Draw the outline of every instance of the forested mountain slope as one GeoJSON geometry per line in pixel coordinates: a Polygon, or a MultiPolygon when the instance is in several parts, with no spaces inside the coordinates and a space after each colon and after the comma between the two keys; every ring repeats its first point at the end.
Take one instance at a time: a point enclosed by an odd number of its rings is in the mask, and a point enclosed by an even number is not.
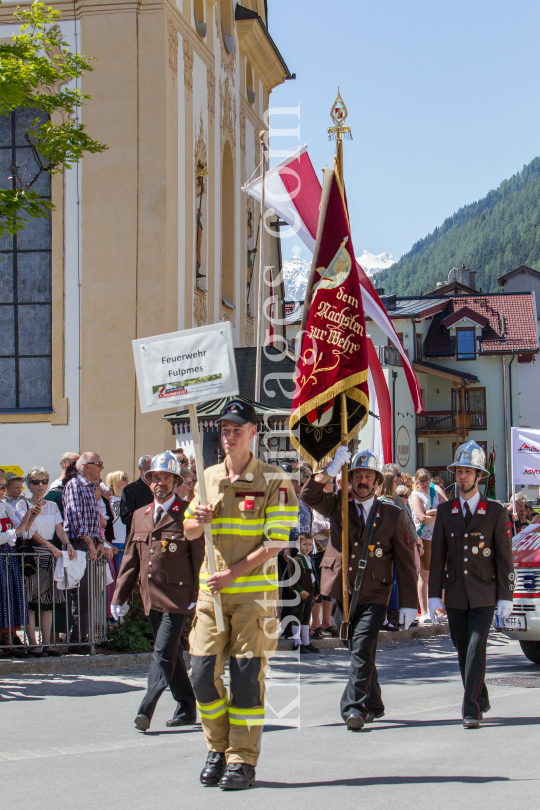
{"type": "Polygon", "coordinates": [[[477,287],[485,292],[497,291],[497,277],[521,264],[540,270],[540,157],[537,157],[520,172],[504,182],[495,190],[491,191],[481,200],[462,208],[426,237],[413,245],[412,249],[390,268],[380,271],[376,277],[377,286],[385,288],[387,294],[405,295],[410,294],[418,295],[434,290],[438,281],[446,281],[450,268],[464,266],[477,271],[477,287]]]}

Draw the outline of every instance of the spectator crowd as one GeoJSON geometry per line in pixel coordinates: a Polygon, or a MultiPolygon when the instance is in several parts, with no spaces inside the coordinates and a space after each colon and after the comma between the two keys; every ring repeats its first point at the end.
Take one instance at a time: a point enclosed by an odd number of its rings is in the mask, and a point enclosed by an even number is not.
{"type": "MultiPolygon", "coordinates": [[[[63,650],[86,653],[90,651],[89,622],[89,570],[93,564],[107,566],[106,595],[109,621],[114,621],[109,607],[134,512],[154,501],[145,477],[153,457],[146,454],[139,459],[137,480],[130,482],[128,474],[120,469],[103,476],[104,464],[98,454],[65,452],[60,459],[60,476],[52,481],[48,471],[36,465],[23,477],[0,469],[0,656],[60,656],[63,650]],[[67,589],[60,583],[68,570],[78,587],[67,589]]],[[[338,635],[331,598],[320,595],[320,571],[330,532],[330,522],[302,501],[302,488],[313,472],[307,463],[283,462],[280,467],[290,476],[299,501],[298,523],[291,533],[289,546],[279,553],[280,601],[277,609],[281,636],[290,638],[303,655],[318,652],[311,640],[338,635]]],[[[432,534],[439,505],[448,499],[442,481],[433,478],[426,469],[419,469],[414,476],[400,472],[398,465],[385,464],[377,496],[404,511],[413,544],[418,578],[418,625],[432,624],[427,603],[432,534]]],[[[177,448],[183,482],[176,490],[176,496],[189,503],[197,480],[194,460],[177,448]]],[[[523,493],[518,493],[508,507],[516,533],[538,517],[523,493]]],[[[398,593],[395,578],[383,630],[391,632],[399,629],[398,593]]],[[[326,485],[327,491],[340,490],[340,476],[326,485]]],[[[447,621],[444,606],[434,617],[437,622],[447,621]]]]}

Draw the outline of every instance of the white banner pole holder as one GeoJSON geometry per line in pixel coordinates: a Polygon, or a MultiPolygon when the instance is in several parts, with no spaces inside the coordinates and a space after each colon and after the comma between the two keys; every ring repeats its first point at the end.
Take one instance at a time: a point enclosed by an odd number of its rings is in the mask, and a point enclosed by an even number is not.
{"type": "MultiPolygon", "coordinates": [[[[200,500],[200,505],[207,506],[207,499],[204,475],[204,468],[196,406],[195,404],[189,404],[188,407],[191,433],[193,441],[200,500]]],[[[211,576],[216,572],[216,568],[211,526],[208,524],[204,524],[204,533],[209,572],[211,576]]],[[[213,595],[217,628],[219,632],[224,632],[225,628],[220,593],[213,595]]]]}

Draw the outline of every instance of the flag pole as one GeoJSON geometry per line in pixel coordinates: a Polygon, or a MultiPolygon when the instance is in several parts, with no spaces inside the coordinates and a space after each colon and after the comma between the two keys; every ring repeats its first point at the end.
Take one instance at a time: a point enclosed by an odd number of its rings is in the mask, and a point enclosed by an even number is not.
{"type": "MultiPolygon", "coordinates": [[[[348,641],[350,628],[348,619],[349,615],[349,583],[348,579],[349,561],[348,492],[348,465],[343,464],[341,474],[341,503],[342,525],[342,585],[343,619],[340,629],[340,638],[344,641],[348,641]]],[[[344,186],[343,167],[343,135],[350,136],[351,128],[343,125],[347,115],[347,110],[341,97],[338,86],[338,94],[331,111],[331,116],[335,126],[328,128],[329,137],[336,137],[336,167],[340,183],[344,186]]],[[[348,443],[347,395],[343,391],[340,395],[341,427],[341,445],[347,447],[348,443]]]]}
{"type": "MultiPolygon", "coordinates": [[[[264,237],[265,225],[264,215],[265,201],[265,184],[267,153],[267,147],[265,139],[268,135],[267,130],[262,130],[259,135],[261,150],[262,175],[261,211],[260,230],[259,265],[259,275],[257,325],[256,352],[255,391],[255,402],[259,404],[261,393],[261,382],[262,350],[264,330],[264,246],[265,239],[264,237]]],[[[258,456],[258,446],[256,446],[255,455],[258,456]]]]}

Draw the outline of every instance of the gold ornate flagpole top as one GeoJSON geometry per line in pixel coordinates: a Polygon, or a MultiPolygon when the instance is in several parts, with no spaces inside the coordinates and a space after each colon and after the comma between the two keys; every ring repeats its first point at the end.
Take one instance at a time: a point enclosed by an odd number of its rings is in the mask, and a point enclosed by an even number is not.
{"type": "Polygon", "coordinates": [[[338,94],[332,106],[330,113],[334,126],[328,128],[329,139],[334,140],[341,141],[344,135],[347,138],[352,139],[351,128],[343,124],[348,116],[348,112],[345,104],[340,94],[339,87],[338,85],[338,94]]]}

